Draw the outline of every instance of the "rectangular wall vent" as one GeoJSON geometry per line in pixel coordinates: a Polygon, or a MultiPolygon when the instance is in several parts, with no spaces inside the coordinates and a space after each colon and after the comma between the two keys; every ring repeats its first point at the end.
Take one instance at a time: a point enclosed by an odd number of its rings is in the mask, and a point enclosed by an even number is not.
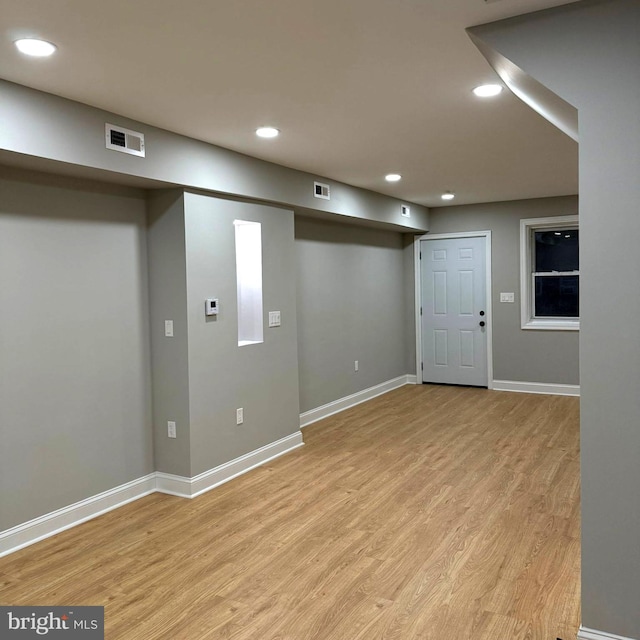
{"type": "Polygon", "coordinates": [[[410,207],[407,205],[401,205],[401,216],[409,218],[410,216],[410,207]]]}
{"type": "Polygon", "coordinates": [[[105,123],[105,130],[106,148],[142,157],[145,157],[144,134],[111,124],[105,123]]]}
{"type": "Polygon", "coordinates": [[[317,182],[314,182],[314,197],[318,198],[330,200],[330,189],[329,185],[317,182]]]}

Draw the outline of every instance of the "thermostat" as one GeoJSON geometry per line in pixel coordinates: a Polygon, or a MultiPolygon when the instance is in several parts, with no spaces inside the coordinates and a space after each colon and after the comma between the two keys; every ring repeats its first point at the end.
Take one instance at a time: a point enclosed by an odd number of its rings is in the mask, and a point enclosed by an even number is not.
{"type": "Polygon", "coordinates": [[[219,303],[218,298],[213,298],[211,299],[206,299],[205,304],[205,316],[213,316],[218,315],[219,303]]]}

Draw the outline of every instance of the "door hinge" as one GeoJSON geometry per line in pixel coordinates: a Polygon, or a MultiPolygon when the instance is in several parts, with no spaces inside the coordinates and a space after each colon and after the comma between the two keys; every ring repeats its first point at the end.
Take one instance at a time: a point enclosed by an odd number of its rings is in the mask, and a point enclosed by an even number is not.
{"type": "Polygon", "coordinates": [[[422,372],[424,370],[424,366],[422,362],[421,363],[421,368],[422,372]]]}
{"type": "Polygon", "coordinates": [[[421,261],[422,257],[422,253],[420,250],[419,254],[419,258],[421,261]]]}
{"type": "Polygon", "coordinates": [[[423,313],[423,310],[421,306],[420,308],[420,313],[421,317],[423,313]]]}

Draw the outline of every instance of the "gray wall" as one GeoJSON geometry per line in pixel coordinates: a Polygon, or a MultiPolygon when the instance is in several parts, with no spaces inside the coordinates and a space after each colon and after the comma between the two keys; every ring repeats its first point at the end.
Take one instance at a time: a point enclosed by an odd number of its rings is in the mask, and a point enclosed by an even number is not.
{"type": "Polygon", "coordinates": [[[407,309],[405,303],[405,258],[402,235],[396,232],[360,227],[297,216],[295,222],[300,396],[300,410],[306,411],[407,373],[406,342],[407,309]],[[359,372],[354,371],[354,360],[359,360],[359,372]]]}
{"type": "Polygon", "coordinates": [[[579,127],[581,283],[581,320],[580,343],[582,510],[582,614],[584,626],[630,638],[640,638],[640,463],[640,392],[640,334],[637,329],[640,307],[638,283],[640,256],[637,245],[640,234],[638,159],[640,155],[640,128],[637,121],[640,104],[640,3],[635,0],[585,1],[480,28],[475,34],[527,72],[579,109],[579,127]]]}
{"type": "Polygon", "coordinates": [[[191,477],[253,450],[299,431],[298,375],[297,370],[297,329],[295,295],[294,215],[291,211],[247,203],[222,200],[204,195],[185,193],[185,229],[187,268],[187,294],[190,422],[191,426],[191,477]],[[262,245],[264,343],[238,347],[234,218],[261,223],[262,245]],[[207,297],[217,297],[220,302],[220,314],[215,318],[205,318],[204,303],[207,297]],[[268,311],[281,311],[281,327],[268,328],[268,311]],[[236,426],[236,410],[240,406],[244,411],[244,424],[236,426]]]}
{"type": "Polygon", "coordinates": [[[403,234],[403,246],[404,262],[403,266],[404,274],[404,297],[405,319],[405,365],[406,373],[412,375],[416,375],[417,370],[416,357],[416,332],[415,309],[416,305],[415,298],[416,293],[415,290],[416,285],[415,280],[415,254],[414,250],[415,240],[415,236],[411,234],[403,234]]]}
{"type": "Polygon", "coordinates": [[[564,215],[575,215],[578,210],[577,196],[435,208],[430,210],[430,233],[492,230],[492,240],[493,376],[495,380],[566,384],[579,385],[579,331],[521,330],[520,303],[520,219],[564,215]],[[515,292],[515,303],[499,303],[500,292],[515,292]]]}
{"type": "Polygon", "coordinates": [[[190,477],[190,430],[187,292],[184,197],[180,190],[150,192],[148,199],[148,235],[151,349],[151,361],[153,385],[153,423],[155,466],[157,471],[190,477]],[[165,337],[165,320],[173,320],[174,337],[165,337]],[[176,439],[168,439],[168,421],[176,422],[176,439]]]}
{"type": "Polygon", "coordinates": [[[0,168],[0,399],[0,531],[153,472],[151,429],[144,193],[137,191],[0,168]]]}

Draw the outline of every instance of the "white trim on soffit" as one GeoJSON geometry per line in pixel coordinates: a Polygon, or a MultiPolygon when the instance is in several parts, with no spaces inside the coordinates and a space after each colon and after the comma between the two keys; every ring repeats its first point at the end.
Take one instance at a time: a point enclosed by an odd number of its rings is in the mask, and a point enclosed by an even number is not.
{"type": "Polygon", "coordinates": [[[0,557],[4,556],[94,518],[126,504],[155,492],[166,493],[183,497],[193,498],[254,468],[303,445],[302,435],[299,431],[295,433],[194,477],[190,478],[157,472],[148,475],[21,524],[0,533],[0,557]]]}
{"type": "Polygon", "coordinates": [[[525,382],[498,380],[494,380],[492,388],[497,391],[503,391],[553,395],[574,396],[580,396],[580,385],[574,385],[547,383],[525,382]]]}
{"type": "Polygon", "coordinates": [[[633,638],[625,637],[601,631],[599,631],[581,626],[577,635],[577,640],[636,640],[633,638]]]}
{"type": "Polygon", "coordinates": [[[403,375],[363,390],[300,414],[300,427],[302,428],[320,420],[355,406],[371,399],[408,384],[416,384],[416,375],[403,375]]]}
{"type": "MultiPolygon", "coordinates": [[[[420,312],[421,300],[420,240],[435,240],[462,238],[485,237],[485,250],[486,262],[485,271],[487,303],[486,307],[487,347],[487,379],[488,389],[493,389],[493,360],[492,337],[492,290],[491,235],[491,230],[484,231],[432,234],[428,233],[420,236],[416,236],[414,240],[414,265],[415,287],[415,317],[416,339],[416,363],[419,364],[422,360],[422,336],[420,312]]],[[[421,367],[417,366],[417,384],[423,384],[421,367]]]]}

